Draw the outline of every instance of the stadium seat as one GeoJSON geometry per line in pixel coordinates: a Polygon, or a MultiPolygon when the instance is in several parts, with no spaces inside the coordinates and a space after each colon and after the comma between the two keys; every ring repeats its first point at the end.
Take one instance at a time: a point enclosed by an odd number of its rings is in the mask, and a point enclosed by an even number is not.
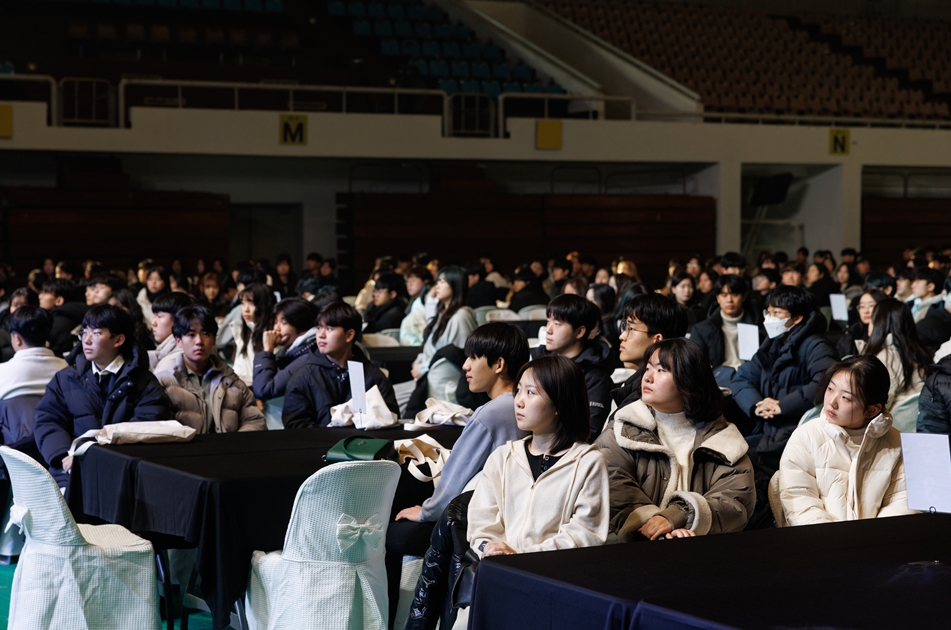
{"type": "Polygon", "coordinates": [[[488,95],[493,98],[497,98],[501,93],[501,87],[498,81],[492,80],[487,81],[483,81],[482,86],[482,91],[488,95]]]}
{"type": "Polygon", "coordinates": [[[335,1],[328,3],[328,15],[336,17],[342,17],[347,15],[347,9],[343,2],[335,1]]]}
{"type": "Polygon", "coordinates": [[[390,4],[387,8],[388,17],[392,20],[401,20],[405,19],[405,14],[403,6],[400,4],[390,4]]]}
{"type": "Polygon", "coordinates": [[[390,22],[386,20],[376,20],[373,25],[373,35],[380,37],[392,37],[392,27],[390,22]]]}
{"type": "Polygon", "coordinates": [[[414,57],[419,57],[421,53],[419,43],[416,39],[408,39],[403,41],[401,47],[401,53],[403,56],[414,57]]]}
{"type": "Polygon", "coordinates": [[[433,40],[424,40],[421,48],[422,52],[422,56],[432,58],[439,57],[441,53],[441,49],[438,42],[433,40]]]}
{"type": "Polygon", "coordinates": [[[447,40],[452,38],[452,30],[451,26],[447,23],[441,23],[434,26],[435,37],[439,39],[447,40]]]}
{"type": "Polygon", "coordinates": [[[476,94],[481,92],[481,88],[479,82],[475,80],[465,80],[460,82],[459,87],[460,91],[464,93],[476,94]]]}
{"type": "Polygon", "coordinates": [[[364,4],[360,2],[350,2],[347,7],[347,16],[354,18],[362,18],[366,17],[366,8],[364,4]]]}
{"type": "Polygon", "coordinates": [[[397,40],[393,39],[383,39],[381,42],[381,53],[382,55],[391,57],[400,55],[400,46],[397,40]]]}
{"type": "Polygon", "coordinates": [[[404,21],[400,21],[395,24],[394,29],[395,35],[400,38],[410,38],[413,36],[412,25],[410,22],[404,21]]]}
{"type": "Polygon", "coordinates": [[[484,62],[478,62],[472,64],[471,69],[471,73],[474,78],[485,79],[491,78],[491,74],[489,65],[484,62]]]}
{"type": "Polygon", "coordinates": [[[462,55],[465,59],[474,60],[481,59],[482,55],[480,43],[475,42],[467,42],[463,44],[462,55]]]}
{"type": "Polygon", "coordinates": [[[449,59],[458,59],[461,55],[461,51],[457,42],[453,41],[446,41],[442,43],[442,57],[449,59]]]}
{"type": "Polygon", "coordinates": [[[459,86],[458,82],[452,79],[440,79],[438,82],[438,89],[439,89],[445,92],[449,95],[451,95],[459,92],[459,86]]]}
{"type": "Polygon", "coordinates": [[[511,77],[511,68],[506,62],[497,62],[492,65],[492,76],[494,79],[507,80],[511,77]]]}
{"type": "Polygon", "coordinates": [[[437,77],[446,77],[449,73],[448,63],[444,60],[440,59],[434,59],[429,62],[429,75],[437,77]]]}
{"type": "Polygon", "coordinates": [[[354,20],[352,27],[352,31],[354,35],[365,36],[372,35],[373,31],[371,26],[369,22],[365,20],[354,20]]]}
{"type": "Polygon", "coordinates": [[[470,70],[469,65],[466,61],[453,61],[451,67],[451,73],[454,78],[469,78],[470,74],[470,70]]]}
{"type": "Polygon", "coordinates": [[[383,4],[377,3],[372,3],[367,6],[367,16],[371,19],[379,20],[383,20],[387,18],[387,13],[386,8],[383,4]]]}
{"type": "Polygon", "coordinates": [[[426,22],[419,22],[414,25],[414,37],[421,39],[432,38],[432,30],[430,24],[426,22]]]}

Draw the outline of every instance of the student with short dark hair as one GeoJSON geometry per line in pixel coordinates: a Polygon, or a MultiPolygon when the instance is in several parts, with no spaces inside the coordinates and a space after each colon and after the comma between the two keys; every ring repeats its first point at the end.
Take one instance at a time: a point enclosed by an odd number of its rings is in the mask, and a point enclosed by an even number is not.
{"type": "Polygon", "coordinates": [[[62,356],[70,352],[77,341],[73,332],[82,321],[88,308],[84,302],[78,300],[75,286],[70,280],[58,278],[44,282],[39,297],[40,306],[52,314],[53,318],[53,326],[50,334],[49,343],[50,347],[57,356],[62,356]]]}
{"type": "Polygon", "coordinates": [[[403,321],[405,306],[405,302],[403,297],[406,292],[406,282],[402,276],[394,272],[388,272],[380,275],[375,281],[371,304],[364,313],[364,320],[366,324],[362,332],[366,334],[376,333],[388,329],[398,329],[403,321]]]}
{"type": "Polygon", "coordinates": [[[217,332],[217,323],[213,315],[206,307],[190,305],[177,310],[171,333],[182,352],[174,356],[174,364],[155,375],[167,393],[175,419],[201,433],[224,433],[265,430],[265,421],[249,388],[215,352],[215,340],[217,332]]]}
{"type": "Polygon", "coordinates": [[[474,309],[487,306],[495,306],[497,289],[495,285],[485,279],[486,275],[485,266],[480,262],[476,262],[465,267],[468,279],[467,306],[474,309]]]}
{"type": "Polygon", "coordinates": [[[548,355],[555,354],[573,360],[584,373],[589,405],[590,428],[588,441],[593,441],[601,431],[610,410],[611,401],[613,361],[610,347],[601,340],[589,338],[600,326],[601,314],[597,307],[580,295],[561,295],[553,299],[548,305],[545,333],[546,344],[533,349],[531,353],[533,360],[548,355]]]}
{"type": "Polygon", "coordinates": [[[916,323],[920,322],[927,314],[929,307],[944,300],[942,293],[946,275],[941,272],[925,267],[915,270],[915,277],[911,284],[913,300],[911,307],[911,311],[916,323]]]}
{"type": "Polygon", "coordinates": [[[617,410],[610,429],[601,434],[597,442],[607,463],[610,481],[610,531],[623,542],[677,538],[741,531],[746,527],[755,504],[754,475],[746,441],[736,427],[724,419],[722,412],[723,398],[705,354],[691,340],[675,338],[654,343],[646,350],[641,382],[641,399],[617,410]]]}
{"type": "Polygon", "coordinates": [[[262,339],[263,350],[255,354],[253,372],[253,389],[256,398],[266,401],[283,396],[291,379],[308,360],[308,356],[316,347],[318,307],[308,300],[301,298],[287,298],[276,305],[274,318],[273,329],[265,332],[262,339]]]}
{"type": "Polygon", "coordinates": [[[67,358],[68,366],[55,375],[37,409],[34,434],[38,448],[59,482],[63,485],[74,461],[66,455],[73,440],[90,429],[101,429],[104,425],[122,422],[164,420],[169,418],[169,404],[166,394],[148,368],[148,359],[134,342],[134,323],[131,316],[118,306],[98,305],[88,310],[82,321],[81,344],[67,358]]]}
{"type": "Polygon", "coordinates": [[[110,274],[100,274],[92,277],[86,282],[85,289],[85,298],[87,306],[92,306],[107,303],[109,298],[112,294],[120,289],[125,287],[125,283],[122,279],[110,274]]]}
{"type": "Polygon", "coordinates": [[[570,260],[559,258],[555,258],[553,266],[550,267],[551,281],[548,290],[548,297],[553,298],[561,294],[563,289],[564,285],[570,277],[572,273],[573,266],[570,260]]]}
{"type": "Polygon", "coordinates": [[[154,265],[149,268],[145,274],[144,286],[140,291],[137,297],[137,301],[142,309],[144,321],[148,324],[153,320],[152,304],[158,296],[167,293],[171,291],[171,285],[170,272],[160,265],[154,265]]]}
{"type": "Polygon", "coordinates": [[[698,344],[708,359],[721,386],[729,386],[736,371],[744,362],[739,355],[739,340],[738,323],[758,325],[760,317],[756,313],[744,308],[747,286],[743,279],[735,275],[730,274],[719,277],[715,285],[715,290],[719,308],[707,319],[696,324],[691,331],[690,339],[698,344]]]}
{"type": "Polygon", "coordinates": [[[351,398],[348,361],[356,361],[363,363],[365,384],[367,391],[376,385],[388,407],[393,413],[400,413],[391,384],[379,368],[372,364],[354,342],[362,324],[362,317],[353,307],[342,302],[334,302],[324,306],[318,317],[317,346],[308,356],[307,362],[300,368],[287,385],[282,417],[285,428],[308,428],[328,426],[331,420],[331,407],[344,403],[351,398]]]}
{"type": "MultiPolygon", "coordinates": [[[[517,313],[524,308],[532,306],[543,306],[549,303],[549,299],[537,277],[528,265],[524,265],[516,269],[513,280],[511,297],[508,308],[517,313]]],[[[562,290],[567,282],[567,276],[564,282],[560,283],[562,290]]],[[[565,261],[569,266],[571,261],[565,261]]]]}
{"type": "Polygon", "coordinates": [[[732,383],[733,398],[746,415],[763,426],[763,435],[756,449],[757,458],[770,475],[778,468],[779,458],[788,438],[805,412],[812,408],[818,384],[824,370],[838,359],[838,353],[825,338],[826,326],[825,318],[817,310],[813,296],[803,287],[779,286],[767,297],[767,314],[763,324],[768,336],[752,359],[740,366],[732,383]]]}
{"type": "Polygon", "coordinates": [[[151,370],[155,373],[171,368],[176,362],[176,358],[169,358],[181,353],[181,349],[176,342],[173,332],[176,314],[181,309],[195,304],[195,300],[189,295],[177,292],[160,295],[152,304],[153,316],[151,324],[151,332],[157,348],[148,352],[151,370]]]}
{"type": "Polygon", "coordinates": [[[45,347],[54,320],[49,312],[37,306],[25,305],[16,308],[10,319],[9,328],[10,339],[14,356],[0,365],[0,443],[10,445],[32,435],[35,409],[47,386],[57,372],[67,367],[67,363],[45,347]]]}

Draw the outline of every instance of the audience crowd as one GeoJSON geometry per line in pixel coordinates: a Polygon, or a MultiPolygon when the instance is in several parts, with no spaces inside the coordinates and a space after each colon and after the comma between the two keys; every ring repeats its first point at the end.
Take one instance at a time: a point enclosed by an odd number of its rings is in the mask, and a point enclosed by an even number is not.
{"type": "Polygon", "coordinates": [[[387,538],[391,602],[399,588],[399,560],[404,554],[427,556],[406,628],[430,628],[447,614],[448,585],[481,557],[625,542],[699,536],[757,528],[860,519],[908,513],[899,430],[951,434],[951,248],[909,248],[897,264],[879,270],[855,250],[784,253],[763,252],[752,263],[736,252],[708,259],[698,254],[670,261],[664,285],[648,287],[631,260],[602,261],[574,252],[500,271],[486,255],[465,265],[445,264],[428,256],[382,257],[355,297],[342,296],[334,259],[311,253],[298,276],[286,254],[272,268],[267,261],[240,261],[228,274],[219,260],[186,271],[181,261],[142,261],[126,272],[107,271],[99,263],[43,260],[18,289],[11,273],[0,275],[0,413],[3,443],[34,452],[62,486],[73,468],[70,444],[87,430],[118,422],[175,419],[201,433],[326,427],[334,408],[350,399],[349,362],[362,362],[366,389],[376,388],[391,413],[410,419],[435,399],[473,408],[432,496],[420,505],[398,505],[387,538]],[[373,359],[381,344],[418,347],[409,381],[395,384],[373,359]],[[758,350],[744,353],[741,329],[758,334],[758,350]],[[458,562],[458,531],[472,549],[468,561],[458,562]],[[842,295],[848,317],[831,317],[842,295]]]}

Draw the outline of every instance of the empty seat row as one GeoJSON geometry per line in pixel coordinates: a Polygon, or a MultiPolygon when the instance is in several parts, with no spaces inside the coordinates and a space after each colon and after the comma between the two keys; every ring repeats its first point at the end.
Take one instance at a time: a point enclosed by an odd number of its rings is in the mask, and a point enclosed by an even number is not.
{"type": "Polygon", "coordinates": [[[418,38],[422,39],[433,38],[444,40],[451,40],[466,41],[474,36],[472,30],[462,25],[453,26],[448,23],[433,25],[427,22],[413,23],[406,21],[400,21],[393,23],[387,20],[375,20],[372,25],[366,20],[355,20],[352,25],[353,33],[357,35],[373,35],[381,37],[418,38]]]}
{"type": "Polygon", "coordinates": [[[403,20],[438,23],[445,22],[447,18],[446,14],[436,7],[419,4],[402,5],[398,4],[385,5],[380,3],[374,3],[367,5],[361,2],[351,2],[345,5],[338,0],[328,3],[328,15],[340,17],[403,20]]]}
{"type": "MultiPolygon", "coordinates": [[[[192,45],[203,43],[209,46],[229,46],[237,48],[245,47],[294,49],[300,46],[299,37],[292,33],[275,33],[265,30],[251,32],[242,28],[231,28],[209,27],[200,34],[196,28],[188,26],[180,26],[177,30],[177,38],[173,39],[170,27],[162,24],[147,25],[135,23],[125,24],[120,28],[110,23],[96,23],[94,32],[96,40],[105,41],[125,41],[133,43],[172,44],[192,45]]],[[[67,36],[73,40],[91,40],[93,33],[86,22],[73,22],[68,25],[67,36]]]]}
{"type": "Polygon", "coordinates": [[[516,82],[531,82],[534,78],[534,73],[531,67],[521,64],[511,66],[505,62],[498,62],[491,65],[484,62],[469,63],[465,61],[449,61],[442,59],[425,60],[421,59],[416,59],[409,62],[410,66],[414,68],[421,77],[450,77],[458,79],[465,79],[469,78],[482,79],[512,80],[516,82]]]}
{"type": "Polygon", "coordinates": [[[442,46],[439,41],[429,40],[421,42],[415,39],[406,39],[401,41],[394,39],[382,39],[381,44],[381,54],[387,56],[422,57],[456,59],[461,56],[470,59],[502,60],[504,56],[502,49],[493,44],[480,45],[476,43],[468,43],[463,45],[461,49],[457,46],[445,46],[453,42],[443,42],[442,46]]]}
{"type": "Polygon", "coordinates": [[[105,4],[131,6],[196,9],[219,10],[280,13],[284,12],[283,0],[69,0],[74,3],[85,2],[96,4],[105,4]]]}
{"type": "Polygon", "coordinates": [[[471,79],[459,81],[452,79],[439,79],[438,88],[450,95],[458,93],[477,94],[483,93],[492,98],[496,98],[503,93],[509,93],[560,94],[565,92],[555,84],[544,86],[539,82],[521,83],[513,81],[503,82],[492,80],[479,82],[471,79]]]}

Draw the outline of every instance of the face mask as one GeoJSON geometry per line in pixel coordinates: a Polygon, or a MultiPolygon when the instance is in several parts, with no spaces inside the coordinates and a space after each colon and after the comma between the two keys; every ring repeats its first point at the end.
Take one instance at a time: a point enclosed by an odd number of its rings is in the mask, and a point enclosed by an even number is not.
{"type": "Polygon", "coordinates": [[[770,339],[778,337],[787,332],[786,325],[790,318],[781,319],[771,315],[766,315],[764,319],[763,325],[770,339]]]}

